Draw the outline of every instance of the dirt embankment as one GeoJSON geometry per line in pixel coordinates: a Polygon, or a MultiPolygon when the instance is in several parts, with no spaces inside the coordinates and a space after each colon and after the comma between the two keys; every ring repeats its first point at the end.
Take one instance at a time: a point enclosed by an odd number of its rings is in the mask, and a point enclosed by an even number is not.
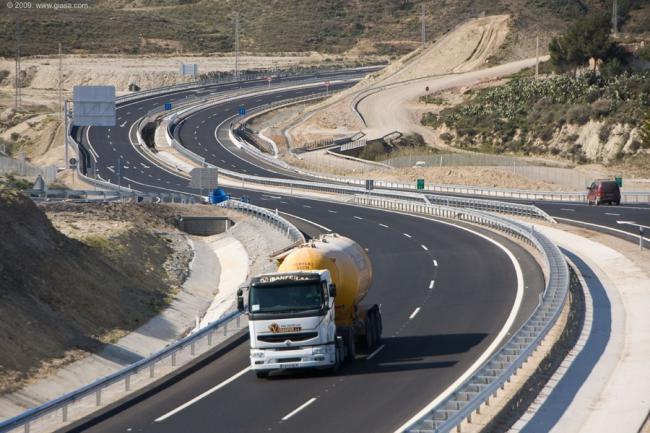
{"type": "Polygon", "coordinates": [[[424,92],[425,84],[416,84],[416,92],[404,92],[404,85],[392,90],[386,90],[373,95],[373,102],[360,107],[368,127],[364,127],[351,109],[351,104],[355,95],[365,89],[371,89],[404,81],[439,75],[465,72],[475,70],[489,65],[489,59],[504,42],[509,31],[508,23],[509,15],[497,15],[473,19],[459,26],[425,49],[415,51],[392,63],[382,71],[367,78],[353,88],[318,105],[308,113],[290,122],[292,126],[287,130],[296,143],[315,141],[344,133],[354,133],[362,129],[372,136],[375,129],[387,132],[394,130],[404,131],[413,129],[413,125],[419,126],[417,120],[412,119],[410,101],[424,92]]]}
{"type": "Polygon", "coordinates": [[[82,357],[143,324],[168,305],[185,278],[192,253],[185,239],[170,223],[177,210],[163,206],[142,206],[126,204],[94,205],[68,204],[49,204],[39,207],[19,193],[0,184],[0,317],[0,392],[7,392],[18,388],[30,379],[42,376],[58,366],[82,357]]]}

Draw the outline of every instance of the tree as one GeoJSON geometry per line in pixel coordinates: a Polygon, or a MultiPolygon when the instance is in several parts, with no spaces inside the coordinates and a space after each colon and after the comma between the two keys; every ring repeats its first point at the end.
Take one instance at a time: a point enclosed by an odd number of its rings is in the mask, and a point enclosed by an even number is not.
{"type": "Polygon", "coordinates": [[[598,61],[607,59],[608,53],[612,52],[612,42],[610,38],[611,24],[608,15],[590,15],[575,22],[563,33],[557,37],[553,38],[549,46],[552,64],[559,70],[563,72],[583,66],[589,59],[594,58],[594,72],[598,61]]]}

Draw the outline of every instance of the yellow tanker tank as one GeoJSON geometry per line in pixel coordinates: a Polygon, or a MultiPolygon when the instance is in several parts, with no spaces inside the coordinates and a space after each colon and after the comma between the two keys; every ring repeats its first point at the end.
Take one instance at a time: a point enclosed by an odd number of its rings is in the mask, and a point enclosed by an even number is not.
{"type": "Polygon", "coordinates": [[[327,234],[293,249],[285,256],[278,268],[278,272],[286,272],[328,270],[337,289],[335,300],[336,310],[336,326],[349,326],[353,324],[356,313],[356,307],[367,294],[372,280],[372,268],[369,256],[361,246],[349,238],[334,234],[327,234]]]}

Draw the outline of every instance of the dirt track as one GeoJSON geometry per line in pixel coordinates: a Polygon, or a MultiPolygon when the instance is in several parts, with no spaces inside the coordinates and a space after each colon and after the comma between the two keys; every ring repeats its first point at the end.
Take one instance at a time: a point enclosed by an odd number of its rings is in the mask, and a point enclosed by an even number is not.
{"type": "Polygon", "coordinates": [[[458,27],[415,56],[408,56],[392,64],[376,77],[371,77],[337,98],[337,102],[311,115],[307,115],[289,131],[297,142],[318,139],[326,135],[340,135],[344,129],[350,132],[362,130],[372,138],[397,130],[403,132],[419,132],[431,145],[437,141],[419,124],[420,113],[416,98],[426,93],[425,87],[429,86],[430,90],[469,85],[486,78],[508,73],[530,65],[530,60],[514,63],[495,70],[480,71],[466,75],[457,75],[485,66],[490,56],[494,54],[504,41],[508,33],[508,15],[499,15],[474,19],[458,27]],[[359,109],[366,121],[366,125],[362,124],[351,108],[357,94],[371,94],[359,104],[359,109]],[[411,80],[417,81],[372,93],[376,89],[411,80]]]}

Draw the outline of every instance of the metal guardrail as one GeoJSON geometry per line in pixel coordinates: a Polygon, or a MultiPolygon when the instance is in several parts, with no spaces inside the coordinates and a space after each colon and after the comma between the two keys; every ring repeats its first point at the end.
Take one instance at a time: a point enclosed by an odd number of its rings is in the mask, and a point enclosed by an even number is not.
{"type": "Polygon", "coordinates": [[[125,191],[111,190],[78,190],[64,189],[30,190],[23,191],[32,199],[39,202],[64,201],[87,202],[111,202],[116,201],[141,203],[173,203],[186,204],[201,203],[201,197],[187,194],[163,192],[156,193],[152,192],[125,191]]]}
{"type": "MultiPolygon", "coordinates": [[[[466,419],[471,419],[471,414],[497,392],[498,388],[514,374],[546,335],[558,317],[568,292],[568,269],[559,250],[541,234],[530,230],[526,226],[482,211],[374,196],[357,195],[352,199],[357,204],[453,218],[483,225],[506,232],[530,243],[539,250],[545,259],[549,277],[545,291],[535,312],[516,334],[465,382],[453,393],[410,428],[409,432],[435,432],[450,431],[466,419]]],[[[238,173],[222,170],[222,174],[240,178],[243,182],[280,185],[337,192],[356,193],[366,191],[361,188],[349,185],[340,185],[249,176],[243,176],[238,173]]],[[[265,210],[258,215],[280,226],[290,223],[271,212],[265,210]]],[[[222,206],[236,208],[246,212],[257,213],[259,209],[249,204],[226,202],[222,206]]],[[[101,389],[98,393],[93,384],[82,392],[94,395],[97,407],[101,404],[101,389]]],[[[67,420],[70,412],[60,406],[53,407],[48,402],[49,413],[61,411],[61,417],[67,420]]],[[[33,419],[41,419],[37,408],[27,416],[27,423],[21,422],[21,426],[29,426],[33,419]]],[[[289,228],[286,233],[299,241],[302,235],[298,230],[296,234],[289,228]]],[[[390,194],[405,194],[397,191],[385,191],[390,194]]],[[[120,376],[125,382],[125,388],[129,388],[128,381],[120,376]]],[[[0,429],[9,424],[5,422],[0,429]]]]}
{"type": "Polygon", "coordinates": [[[171,344],[162,350],[150,356],[83,387],[42,405],[28,410],[17,416],[0,423],[0,432],[28,432],[49,431],[61,428],[71,422],[80,419],[105,406],[121,399],[133,392],[153,383],[165,376],[176,371],[214,348],[247,327],[247,318],[238,312],[233,312],[190,335],[171,344]]]}
{"type": "MultiPolygon", "coordinates": [[[[428,203],[443,203],[449,207],[455,208],[481,210],[515,215],[541,219],[551,222],[556,222],[548,214],[535,206],[521,204],[460,197],[442,196],[433,196],[405,191],[398,191],[386,189],[374,189],[371,193],[375,196],[428,203]]],[[[370,193],[364,187],[345,184],[339,184],[263,177],[243,174],[225,169],[220,169],[220,174],[241,181],[242,188],[253,185],[268,185],[288,188],[291,194],[297,189],[357,195],[370,193]]]]}
{"type": "MultiPolygon", "coordinates": [[[[160,87],[152,89],[143,90],[120,96],[116,98],[116,103],[122,103],[142,98],[148,96],[159,95],[186,90],[197,89],[209,86],[214,86],[227,83],[256,81],[261,80],[269,76],[269,74],[278,78],[296,77],[309,77],[312,75],[303,70],[295,71],[279,70],[281,71],[259,71],[259,73],[247,74],[243,74],[243,78],[236,79],[234,76],[223,79],[207,79],[167,86],[160,87]]],[[[365,70],[372,71],[381,69],[381,67],[374,65],[365,67],[351,68],[335,68],[317,69],[317,73],[330,73],[340,71],[349,71],[352,73],[365,70]]]]}
{"type": "Polygon", "coordinates": [[[242,202],[235,200],[228,200],[218,204],[218,206],[239,211],[251,215],[264,221],[278,228],[282,232],[294,243],[304,243],[306,240],[302,232],[284,218],[273,212],[263,208],[247,203],[242,202]]]}
{"type": "MultiPolygon", "coordinates": [[[[191,151],[182,145],[178,138],[178,126],[181,121],[195,113],[223,100],[223,98],[215,100],[203,101],[201,104],[183,111],[182,116],[175,113],[168,124],[167,133],[167,139],[172,147],[184,156],[196,164],[203,166],[208,166],[204,158],[191,151]]],[[[271,108],[319,99],[325,96],[326,92],[320,92],[314,94],[301,97],[293,98],[259,106],[249,110],[249,114],[263,111],[271,108]]]]}
{"type": "MultiPolygon", "coordinates": [[[[414,182],[410,183],[380,180],[374,180],[374,185],[379,188],[402,190],[410,190],[422,192],[432,192],[513,199],[531,201],[551,201],[586,202],[586,193],[581,191],[569,192],[539,191],[462,185],[426,183],[423,190],[418,190],[414,182]]],[[[297,173],[319,179],[355,185],[365,185],[365,179],[347,178],[307,171],[293,167],[280,160],[266,158],[263,153],[257,151],[256,155],[261,157],[273,164],[280,166],[281,168],[293,170],[297,173]]],[[[650,203],[650,192],[622,191],[621,202],[630,204],[635,203],[650,203]]]]}
{"type": "MultiPolygon", "coordinates": [[[[226,316],[175,342],[159,352],[57,399],[27,411],[15,417],[0,423],[0,432],[18,432],[49,431],[63,427],[67,423],[77,420],[108,404],[115,402],[131,393],[148,385],[175,371],[205,353],[214,349],[216,345],[247,327],[247,319],[238,312],[232,312],[226,316]],[[218,329],[224,330],[216,339],[218,329]],[[235,321],[235,326],[230,325],[235,321]]],[[[233,200],[228,200],[217,205],[242,212],[255,217],[277,228],[295,244],[306,242],[304,235],[290,222],[273,212],[254,205],[233,200]]],[[[118,197],[124,196],[117,191],[103,192],[118,197]]],[[[101,194],[102,192],[86,192],[101,194]]]]}
{"type": "Polygon", "coordinates": [[[535,310],[528,319],[511,338],[466,380],[447,397],[405,430],[409,433],[444,433],[459,429],[463,421],[471,422],[472,414],[480,411],[481,406],[489,402],[529,358],[557,321],[568,295],[569,281],[568,267],[560,250],[547,238],[532,227],[485,212],[469,210],[460,210],[456,208],[363,196],[358,196],[353,200],[356,204],[461,220],[481,225],[504,232],[530,244],[538,250],[543,257],[548,276],[545,289],[535,310]]]}

